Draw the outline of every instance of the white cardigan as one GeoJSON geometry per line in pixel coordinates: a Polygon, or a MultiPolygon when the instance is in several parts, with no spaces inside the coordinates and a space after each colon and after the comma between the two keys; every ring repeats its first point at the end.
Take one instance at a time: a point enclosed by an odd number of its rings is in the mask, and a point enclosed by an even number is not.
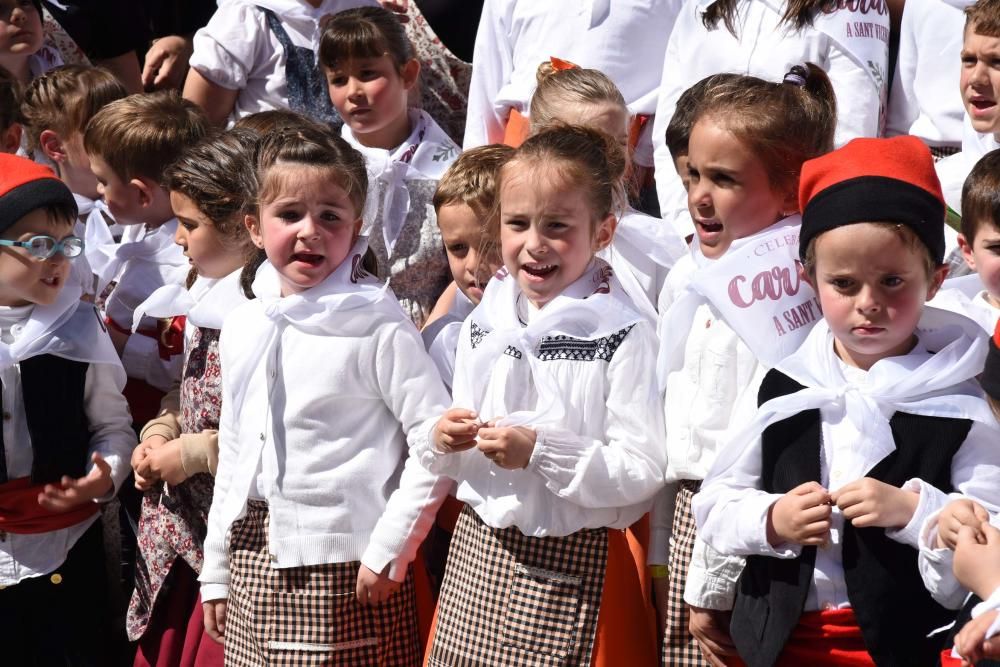
{"type": "Polygon", "coordinates": [[[653,129],[655,173],[662,218],[674,225],[682,238],[695,231],[687,210],[687,197],[665,142],[665,131],[673,115],[677,100],[686,89],[709,75],[726,72],[745,74],[779,82],[791,66],[809,61],[823,68],[829,75],[837,96],[838,122],[835,140],[838,146],[856,137],[875,136],[879,133],[881,100],[874,88],[867,70],[824,33],[808,26],[797,32],[779,25],[781,15],[763,0],[744,0],[738,3],[740,38],[734,37],[721,21],[714,30],[707,29],[702,22],[703,3],[699,0],[687,0],[677,18],[666,49],[653,129]]]}
{"type": "Polygon", "coordinates": [[[242,516],[255,479],[269,505],[270,523],[268,542],[274,567],[283,568],[358,560],[377,573],[390,563],[390,578],[401,581],[448,488],[448,481],[429,474],[406,452],[424,444],[431,429],[447,407],[448,397],[415,329],[400,311],[398,321],[381,319],[363,336],[325,336],[306,333],[288,324],[269,360],[259,360],[245,389],[241,414],[234,414],[234,386],[225,369],[248,353],[270,325],[261,302],[257,299],[236,309],[226,320],[220,342],[223,385],[219,464],[205,547],[205,564],[200,577],[203,600],[222,599],[228,595],[229,565],[226,537],[232,522],[242,516]],[[233,478],[247,481],[236,489],[233,478]]]}

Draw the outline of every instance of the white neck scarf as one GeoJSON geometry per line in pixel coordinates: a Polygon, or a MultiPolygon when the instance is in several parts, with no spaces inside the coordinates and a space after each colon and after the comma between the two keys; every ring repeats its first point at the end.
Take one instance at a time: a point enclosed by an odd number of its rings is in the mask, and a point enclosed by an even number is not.
{"type": "Polygon", "coordinates": [[[804,411],[835,405],[843,405],[848,418],[856,428],[879,447],[890,451],[895,447],[888,419],[897,411],[934,417],[968,419],[995,426],[996,420],[983,398],[975,378],[983,369],[987,352],[987,336],[974,322],[962,316],[926,306],[917,330],[920,346],[909,354],[878,360],[865,375],[863,382],[852,382],[846,379],[834,348],[834,337],[825,319],[815,326],[799,350],[775,368],[806,388],[795,393],[774,398],[759,407],[754,421],[734,434],[721,452],[710,475],[734,465],[747,445],[770,425],[804,411]]]}
{"type": "Polygon", "coordinates": [[[225,318],[233,309],[247,301],[240,284],[242,268],[220,279],[209,279],[198,276],[190,290],[179,284],[167,284],[157,289],[135,309],[133,316],[132,330],[136,332],[143,317],[165,318],[184,315],[192,326],[201,328],[220,329],[225,318]]]}
{"type": "Polygon", "coordinates": [[[539,398],[537,410],[516,412],[505,417],[499,424],[505,426],[560,422],[566,413],[562,398],[564,391],[556,383],[537,356],[539,344],[543,337],[561,335],[590,340],[608,336],[644,319],[643,315],[628,298],[608,263],[595,257],[582,276],[532,316],[529,324],[523,326],[517,311],[518,299],[524,298],[515,278],[503,267],[486,287],[482,301],[469,316],[477,326],[488,332],[476,348],[464,370],[477,405],[481,405],[495,364],[510,345],[525,354],[539,398]]]}
{"type": "Polygon", "coordinates": [[[380,204],[382,212],[382,231],[387,254],[391,256],[394,245],[406,221],[410,208],[410,195],[405,181],[414,179],[439,180],[460,150],[427,113],[412,109],[409,113],[412,129],[408,138],[398,147],[391,151],[363,146],[355,137],[346,123],[341,130],[343,138],[364,155],[369,168],[370,188],[370,198],[366,205],[365,220],[370,223],[378,213],[380,204]],[[374,198],[381,192],[381,202],[374,198]]]}
{"type": "Polygon", "coordinates": [[[116,243],[108,225],[102,220],[100,224],[89,224],[89,216],[85,240],[87,258],[93,272],[98,279],[97,293],[101,294],[109,283],[114,280],[124,263],[132,259],[140,259],[163,265],[182,266],[187,262],[178,246],[174,242],[174,234],[177,224],[176,218],[152,230],[147,230],[140,240],[128,242],[116,243]]]}
{"type": "Polygon", "coordinates": [[[685,347],[695,312],[700,305],[708,303],[764,365],[773,366],[796,350],[821,316],[813,289],[799,277],[798,255],[800,216],[794,214],[752,236],[734,241],[723,256],[714,261],[707,260],[696,250],[695,257],[698,269],[692,273],[688,286],[661,316],[659,330],[661,346],[657,362],[657,378],[661,390],[665,387],[668,374],[679,370],[683,365],[685,347]]]}
{"type": "MultiPolygon", "coordinates": [[[[54,302],[48,305],[35,305],[21,332],[11,344],[0,342],[0,370],[5,370],[29,358],[49,354],[81,362],[109,364],[121,369],[120,361],[101,318],[92,304],[80,301],[81,289],[79,285],[67,283],[54,302]]],[[[121,386],[125,384],[125,375],[123,369],[120,374],[121,386]]]]}
{"type": "Polygon", "coordinates": [[[254,370],[263,358],[267,364],[273,363],[271,358],[274,348],[287,325],[314,335],[357,337],[368,335],[380,322],[387,320],[400,321],[408,320],[394,296],[388,288],[388,280],[383,284],[361,267],[367,247],[367,237],[358,238],[347,257],[324,281],[305,291],[284,297],[280,296],[280,282],[275,268],[269,263],[263,264],[258,271],[252,287],[270,324],[262,335],[257,334],[257,347],[232,368],[235,391],[234,397],[237,414],[242,407],[246,387],[254,370]]]}

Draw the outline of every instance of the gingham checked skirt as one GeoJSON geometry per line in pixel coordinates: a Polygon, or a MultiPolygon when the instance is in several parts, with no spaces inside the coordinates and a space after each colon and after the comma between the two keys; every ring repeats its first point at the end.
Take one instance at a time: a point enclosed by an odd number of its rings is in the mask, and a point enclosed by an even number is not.
{"type": "Polygon", "coordinates": [[[528,538],[515,528],[495,529],[485,525],[474,511],[465,506],[456,526],[439,601],[437,622],[427,664],[433,667],[542,667],[590,665],[605,576],[608,542],[607,529],[584,530],[565,537],[528,538]]]}
{"type": "Polygon", "coordinates": [[[670,550],[669,563],[670,574],[667,615],[662,648],[662,664],[666,667],[708,667],[709,663],[704,658],[697,642],[689,631],[689,614],[683,598],[689,563],[692,556],[696,535],[696,524],[691,512],[691,498],[700,488],[700,481],[682,480],[677,494],[673,522],[673,543],[670,550]]]}
{"type": "Polygon", "coordinates": [[[355,593],[359,562],[352,562],[279,569],[273,567],[267,545],[268,512],[266,502],[249,501],[246,515],[233,524],[230,536],[230,561],[231,577],[225,633],[225,663],[227,667],[315,667],[413,667],[421,662],[412,571],[391,599],[377,606],[363,607],[357,602],[355,593]]]}

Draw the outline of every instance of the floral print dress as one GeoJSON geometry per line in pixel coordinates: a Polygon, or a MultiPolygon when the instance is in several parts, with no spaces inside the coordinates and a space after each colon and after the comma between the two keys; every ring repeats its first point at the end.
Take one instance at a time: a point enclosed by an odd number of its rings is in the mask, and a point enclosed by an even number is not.
{"type": "MultiPolygon", "coordinates": [[[[176,486],[160,483],[145,493],[142,504],[138,542],[140,554],[136,569],[136,585],[128,611],[127,628],[129,639],[134,641],[142,636],[149,624],[159,596],[170,584],[169,573],[177,558],[183,559],[196,573],[200,573],[203,562],[203,545],[207,529],[207,518],[212,499],[214,479],[209,473],[198,473],[176,486]]],[[[195,327],[183,371],[180,398],[180,425],[183,433],[195,433],[218,428],[221,406],[222,383],[218,344],[220,330],[195,327]]]]}

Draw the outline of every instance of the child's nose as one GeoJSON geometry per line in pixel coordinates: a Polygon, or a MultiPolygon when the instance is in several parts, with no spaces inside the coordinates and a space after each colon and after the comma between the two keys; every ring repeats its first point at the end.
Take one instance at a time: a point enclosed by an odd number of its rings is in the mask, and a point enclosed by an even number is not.
{"type": "Polygon", "coordinates": [[[857,294],[855,300],[855,305],[859,312],[868,313],[876,312],[880,307],[880,303],[874,290],[868,287],[862,287],[857,294]]]}

